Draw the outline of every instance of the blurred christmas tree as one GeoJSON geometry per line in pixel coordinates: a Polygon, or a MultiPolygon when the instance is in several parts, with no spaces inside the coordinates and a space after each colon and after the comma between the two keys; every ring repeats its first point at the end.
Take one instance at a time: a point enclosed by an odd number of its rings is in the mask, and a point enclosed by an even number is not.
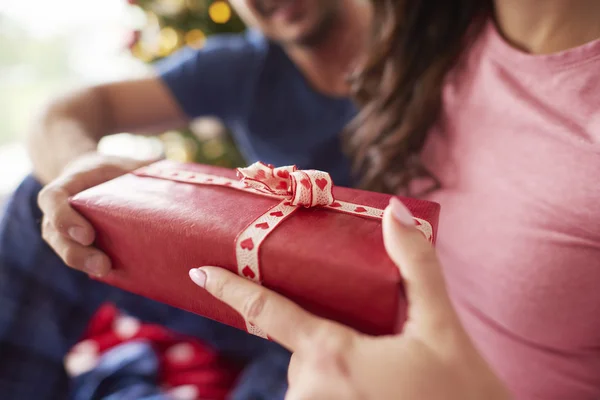
{"type": "MultiPolygon", "coordinates": [[[[207,36],[222,33],[236,33],[244,30],[245,26],[226,1],[220,0],[127,0],[133,11],[144,15],[144,23],[142,28],[131,33],[128,46],[133,56],[146,63],[154,63],[187,46],[196,49],[201,48],[207,36]]],[[[198,163],[219,165],[233,168],[244,165],[244,161],[237,149],[228,131],[220,124],[210,120],[201,120],[192,124],[188,130],[164,133],[161,137],[163,141],[167,158],[188,162],[193,161],[198,163]]]]}

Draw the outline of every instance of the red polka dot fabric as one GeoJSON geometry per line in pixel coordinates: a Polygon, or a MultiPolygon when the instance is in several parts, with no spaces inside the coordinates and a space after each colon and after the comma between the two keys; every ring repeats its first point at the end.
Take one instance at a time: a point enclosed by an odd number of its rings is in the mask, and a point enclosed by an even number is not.
{"type": "Polygon", "coordinates": [[[159,360],[159,376],[157,384],[174,398],[183,399],[225,399],[233,387],[240,371],[238,367],[219,356],[215,350],[195,338],[186,337],[170,331],[158,325],[148,324],[123,314],[112,304],[104,304],[92,319],[82,339],[71,350],[65,358],[65,367],[70,377],[75,378],[94,369],[104,353],[124,343],[141,340],[151,344],[159,360]]]}

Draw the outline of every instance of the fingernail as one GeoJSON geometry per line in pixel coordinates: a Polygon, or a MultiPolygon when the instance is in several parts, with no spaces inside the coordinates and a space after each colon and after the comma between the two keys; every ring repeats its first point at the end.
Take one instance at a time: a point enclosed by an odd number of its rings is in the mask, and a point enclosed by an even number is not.
{"type": "Polygon", "coordinates": [[[390,205],[392,214],[397,221],[406,226],[415,226],[414,217],[408,209],[400,200],[393,196],[390,201],[390,205]]]}
{"type": "Polygon", "coordinates": [[[88,240],[86,232],[84,228],[80,227],[72,227],[70,228],[69,228],[68,232],[72,239],[79,243],[83,245],[89,245],[88,240]]]}
{"type": "Polygon", "coordinates": [[[108,271],[103,264],[103,258],[99,255],[92,255],[85,260],[84,268],[86,272],[97,277],[101,277],[106,275],[108,271]]]}
{"type": "Polygon", "coordinates": [[[207,276],[205,272],[200,269],[196,268],[189,271],[189,275],[192,281],[203,289],[205,286],[207,276]]]}

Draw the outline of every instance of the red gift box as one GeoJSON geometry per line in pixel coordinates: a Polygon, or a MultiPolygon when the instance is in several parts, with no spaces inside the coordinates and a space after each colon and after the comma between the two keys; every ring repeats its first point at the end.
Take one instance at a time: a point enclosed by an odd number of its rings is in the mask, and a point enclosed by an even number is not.
{"type": "MultiPolygon", "coordinates": [[[[188,274],[190,268],[210,265],[223,267],[255,281],[289,298],[309,311],[373,335],[390,334],[406,317],[406,301],[398,268],[392,263],[384,249],[381,227],[381,216],[390,199],[390,195],[334,186],[328,174],[318,171],[301,171],[291,167],[275,168],[259,163],[238,171],[218,167],[162,161],[82,192],[70,200],[73,207],[92,223],[97,233],[96,245],[111,257],[114,269],[104,281],[111,285],[215,320],[264,337],[264,333],[245,322],[239,314],[192,283],[188,274]]],[[[418,227],[434,243],[440,208],[439,204],[417,199],[401,198],[415,216],[418,227]]]]}

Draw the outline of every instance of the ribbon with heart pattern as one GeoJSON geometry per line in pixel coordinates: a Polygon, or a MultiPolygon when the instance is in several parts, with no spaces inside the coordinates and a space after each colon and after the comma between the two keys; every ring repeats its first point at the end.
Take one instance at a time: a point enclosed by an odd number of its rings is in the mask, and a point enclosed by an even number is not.
{"type": "MultiPolygon", "coordinates": [[[[281,200],[278,204],[267,211],[249,224],[236,238],[235,245],[238,274],[257,283],[261,284],[259,252],[260,246],[270,233],[286,219],[301,207],[319,207],[335,211],[378,220],[383,217],[384,210],[363,205],[335,200],[333,193],[333,181],[328,173],[315,170],[299,170],[294,166],[278,167],[258,162],[246,168],[237,168],[238,180],[215,175],[196,172],[173,167],[164,167],[159,164],[152,164],[134,171],[135,175],[158,178],[187,183],[227,187],[281,200]]],[[[434,239],[432,225],[426,220],[415,218],[416,226],[430,242],[434,239]]],[[[246,321],[247,332],[265,338],[266,334],[257,327],[246,321]]]]}

